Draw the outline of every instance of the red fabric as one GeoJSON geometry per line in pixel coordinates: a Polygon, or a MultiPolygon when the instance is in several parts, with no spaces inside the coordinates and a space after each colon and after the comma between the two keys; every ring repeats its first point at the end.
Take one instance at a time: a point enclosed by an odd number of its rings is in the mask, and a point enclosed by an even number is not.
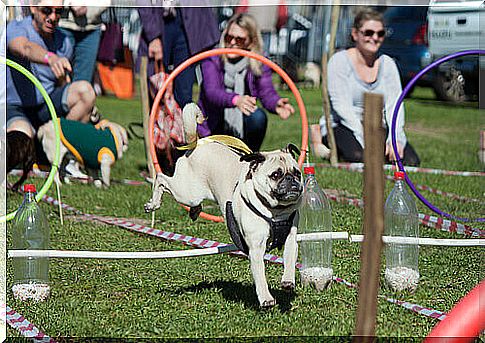
{"type": "MultiPolygon", "coordinates": [[[[173,93],[169,86],[160,102],[158,112],[157,110],[154,125],[154,143],[157,149],[167,151],[166,155],[170,163],[172,163],[170,150],[171,151],[175,143],[180,144],[184,144],[182,110],[174,98],[173,93]]],[[[168,76],[168,74],[162,71],[157,73],[150,77],[150,90],[154,98],[160,88],[161,89],[168,76]]]]}
{"type": "Polygon", "coordinates": [[[235,13],[237,14],[242,13],[246,13],[248,10],[249,0],[241,0],[239,4],[236,8],[235,13]]]}
{"type": "Polygon", "coordinates": [[[288,10],[288,8],[285,0],[280,0],[278,7],[278,18],[276,26],[276,29],[279,30],[286,25],[289,17],[288,10]]]}
{"type": "MultiPolygon", "coordinates": [[[[285,0],[280,0],[278,6],[278,11],[277,16],[278,16],[276,25],[276,29],[279,30],[287,24],[289,16],[288,12],[288,8],[285,0]]],[[[237,14],[242,13],[246,13],[248,10],[249,4],[249,0],[241,0],[236,8],[235,13],[237,14]]]]}

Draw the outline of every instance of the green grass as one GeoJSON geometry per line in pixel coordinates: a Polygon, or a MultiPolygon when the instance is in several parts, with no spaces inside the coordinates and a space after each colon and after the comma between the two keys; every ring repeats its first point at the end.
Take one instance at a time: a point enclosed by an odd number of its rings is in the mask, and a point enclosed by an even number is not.
{"type": "MultiPolygon", "coordinates": [[[[15,300],[10,292],[12,269],[8,260],[7,296],[9,305],[50,336],[130,338],[183,338],[302,336],[347,336],[353,334],[359,293],[338,283],[321,293],[302,287],[298,281],[295,294],[286,294],[279,289],[282,266],[267,264],[267,276],[271,290],[279,305],[266,313],[259,310],[247,260],[221,255],[186,259],[160,260],[103,260],[53,259],[50,265],[51,297],[44,303],[23,303],[15,300]]],[[[381,296],[387,295],[446,312],[484,277],[481,260],[482,248],[423,247],[420,251],[419,265],[422,278],[415,294],[390,294],[381,286],[376,331],[379,337],[425,337],[438,322],[390,303],[381,296]]],[[[478,161],[479,131],[484,128],[483,114],[472,106],[457,106],[436,102],[429,97],[428,90],[418,88],[405,102],[408,138],[420,155],[423,167],[457,170],[484,170],[478,161]]],[[[152,251],[188,249],[177,243],[172,243],[112,226],[83,222],[70,215],[61,227],[57,208],[41,204],[49,216],[52,249],[116,251],[152,251]]],[[[114,184],[109,189],[99,190],[93,186],[74,183],[62,187],[63,201],[87,213],[132,218],[150,226],[150,215],[144,214],[143,205],[150,197],[150,186],[133,186],[114,184]]],[[[155,228],[225,242],[231,241],[224,225],[200,220],[192,223],[183,209],[166,195],[162,207],[156,214],[155,228]]],[[[446,191],[483,200],[485,185],[483,178],[417,174],[410,174],[412,181],[446,191]]],[[[358,284],[360,245],[335,241],[333,264],[335,275],[358,284]]],[[[269,128],[263,149],[279,148],[290,142],[301,144],[301,128],[299,115],[283,122],[270,115],[269,128]]],[[[107,118],[125,125],[131,122],[141,122],[141,106],[139,100],[125,101],[102,96],[98,101],[99,108],[107,118]]],[[[317,177],[323,188],[346,190],[360,198],[362,193],[362,174],[327,168],[317,168],[317,177]]],[[[114,179],[140,179],[139,172],[145,166],[143,141],[134,139],[123,159],[117,162],[112,173],[114,179]]],[[[360,234],[362,225],[362,211],[348,205],[332,203],[334,230],[360,234]]],[[[484,217],[483,205],[457,202],[440,196],[422,192],[438,207],[459,216],[484,217]]],[[[322,112],[320,90],[302,90],[310,124],[317,122],[322,112]]],[[[463,236],[421,227],[421,237],[458,238],[463,236]]],[[[8,210],[16,209],[22,199],[19,194],[8,193],[8,210]]],[[[16,330],[8,328],[8,336],[20,336],[16,330]]],[[[419,212],[431,212],[418,202],[419,212]]],[[[205,207],[206,212],[218,213],[215,209],[205,207]]],[[[386,182],[386,195],[392,185],[386,182]]],[[[48,194],[55,196],[54,186],[48,194]]],[[[33,179],[39,185],[44,181],[33,179]]]]}

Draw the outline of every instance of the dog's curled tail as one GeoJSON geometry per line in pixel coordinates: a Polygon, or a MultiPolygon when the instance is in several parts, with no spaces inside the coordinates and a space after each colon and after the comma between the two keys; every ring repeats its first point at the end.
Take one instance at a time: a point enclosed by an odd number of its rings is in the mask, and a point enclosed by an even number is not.
{"type": "Polygon", "coordinates": [[[183,107],[182,115],[184,134],[185,141],[188,146],[195,146],[198,138],[197,133],[197,124],[201,124],[206,120],[200,108],[194,103],[190,103],[183,107]]]}
{"type": "Polygon", "coordinates": [[[243,153],[248,154],[252,152],[243,141],[237,138],[225,135],[213,135],[199,139],[197,132],[197,124],[201,124],[206,120],[200,108],[194,103],[190,103],[185,105],[182,112],[184,135],[186,145],[177,147],[178,150],[192,150],[198,145],[213,142],[217,142],[243,153]]]}

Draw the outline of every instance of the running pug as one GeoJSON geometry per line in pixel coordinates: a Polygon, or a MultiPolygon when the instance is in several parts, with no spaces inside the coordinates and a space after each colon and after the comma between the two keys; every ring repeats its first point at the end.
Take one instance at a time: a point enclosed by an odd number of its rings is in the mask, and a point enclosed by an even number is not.
{"type": "MultiPolygon", "coordinates": [[[[284,246],[284,270],[280,286],[286,290],[293,290],[295,286],[295,265],[297,258],[297,244],[296,240],[298,217],[297,210],[300,204],[302,192],[302,176],[294,155],[299,153],[298,148],[290,143],[285,149],[268,152],[260,152],[241,155],[228,146],[209,138],[197,140],[195,149],[189,151],[176,162],[174,175],[170,178],[162,173],[157,174],[151,200],[145,204],[145,211],[150,212],[159,209],[163,193],[168,192],[179,202],[190,207],[190,216],[194,221],[201,211],[201,204],[204,199],[216,201],[221,209],[233,240],[240,250],[248,254],[259,303],[262,308],[270,308],[277,303],[269,291],[265,275],[264,256],[266,252],[276,247],[280,248],[284,246]]],[[[195,130],[195,118],[200,115],[200,109],[194,104],[189,104],[184,109],[184,128],[189,134],[195,130]]]]}

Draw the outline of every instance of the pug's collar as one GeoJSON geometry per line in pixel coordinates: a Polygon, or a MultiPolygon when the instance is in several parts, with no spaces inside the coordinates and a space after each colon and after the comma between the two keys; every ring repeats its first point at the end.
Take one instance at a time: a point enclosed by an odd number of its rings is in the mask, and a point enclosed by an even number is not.
{"type": "MultiPolygon", "coordinates": [[[[294,204],[283,205],[271,206],[269,202],[256,190],[255,189],[255,193],[258,199],[265,207],[269,209],[282,210],[286,209],[290,207],[294,206],[294,204]]],[[[244,197],[243,198],[245,201],[244,197]]]]}

